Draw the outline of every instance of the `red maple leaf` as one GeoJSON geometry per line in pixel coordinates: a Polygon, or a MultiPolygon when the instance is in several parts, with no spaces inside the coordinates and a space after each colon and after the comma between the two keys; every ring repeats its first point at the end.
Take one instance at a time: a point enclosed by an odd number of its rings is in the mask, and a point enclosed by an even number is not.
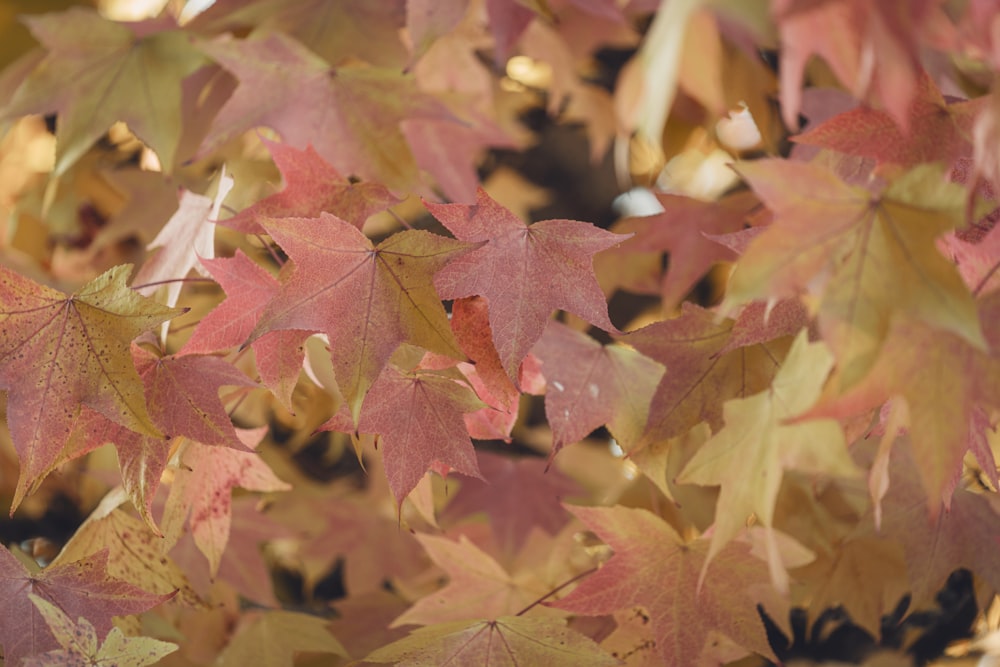
{"type": "Polygon", "coordinates": [[[107,443],[113,444],[117,453],[123,489],[144,521],[157,536],[163,537],[152,516],[152,504],[173,445],[173,441],[136,432],[112,421],[84,406],[76,422],[64,453],[67,459],[77,458],[107,443]]]}
{"type": "Polygon", "coordinates": [[[806,64],[813,54],[821,56],[829,65],[836,77],[858,98],[874,93],[899,125],[906,129],[910,103],[917,92],[922,42],[937,37],[929,34],[936,28],[942,30],[951,23],[943,13],[938,0],[889,0],[872,4],[864,0],[777,0],[772,8],[780,33],[781,52],[780,93],[783,118],[789,127],[796,128],[801,102],[801,83],[806,64]]]}
{"type": "Polygon", "coordinates": [[[222,386],[251,387],[258,386],[232,365],[217,357],[205,355],[169,355],[161,357],[138,345],[132,345],[133,362],[143,381],[151,417],[159,428],[171,436],[184,436],[206,445],[215,445],[242,450],[248,449],[239,439],[219,397],[219,390],[222,386]]]}
{"type": "Polygon", "coordinates": [[[475,169],[487,147],[514,148],[514,142],[499,126],[485,117],[465,110],[461,125],[450,119],[424,118],[408,119],[401,122],[401,128],[412,149],[417,165],[432,175],[447,198],[453,202],[475,202],[479,179],[475,169]]]}
{"type": "Polygon", "coordinates": [[[181,453],[182,467],[176,472],[164,512],[164,531],[170,536],[177,535],[186,517],[195,543],[208,560],[212,577],[216,574],[229,539],[231,521],[232,493],[236,487],[254,491],[278,491],[289,490],[291,486],[279,479],[254,450],[267,429],[241,430],[241,447],[248,451],[237,451],[228,448],[210,447],[194,441],[188,441],[181,453]]]}
{"type": "Polygon", "coordinates": [[[508,376],[516,382],[520,365],[534,344],[541,337],[545,324],[555,309],[566,310],[609,332],[618,331],[609,319],[605,299],[593,272],[592,256],[628,238],[599,229],[588,223],[568,220],[549,220],[527,225],[509,210],[498,203],[480,187],[475,205],[424,203],[428,210],[460,240],[479,243],[483,246],[456,260],[438,274],[434,281],[444,298],[459,298],[479,295],[487,299],[494,344],[508,376]]]}
{"type": "Polygon", "coordinates": [[[574,481],[557,470],[546,465],[545,460],[540,458],[524,458],[516,459],[487,452],[478,452],[478,459],[483,478],[463,480],[459,491],[447,506],[442,516],[442,520],[455,519],[481,512],[486,514],[496,544],[502,553],[514,554],[524,545],[532,529],[536,526],[553,536],[570,520],[560,501],[580,493],[581,489],[574,481]]]}
{"type": "Polygon", "coordinates": [[[269,220],[264,226],[295,263],[276,296],[270,300],[247,341],[251,343],[270,331],[289,329],[322,332],[328,336],[336,380],[356,421],[364,395],[400,343],[406,342],[461,360],[464,355],[456,345],[442,304],[433,287],[432,276],[448,263],[471,249],[472,245],[415,229],[393,235],[375,247],[356,227],[325,212],[319,219],[290,218],[269,220]]]}
{"type": "Polygon", "coordinates": [[[770,581],[766,564],[751,554],[747,544],[733,542],[724,547],[708,566],[708,573],[699,591],[698,581],[708,552],[708,540],[700,539],[685,543],[672,527],[647,510],[618,506],[609,508],[570,507],[572,513],[614,550],[610,561],[585,580],[566,597],[551,606],[586,615],[607,614],[641,605],[648,611],[658,654],[667,665],[700,665],[710,632],[719,632],[749,651],[771,657],[771,651],[756,609],[759,599],[752,593],[754,586],[769,587],[770,581]]]}
{"type": "MultiPolygon", "coordinates": [[[[253,332],[268,302],[280,292],[280,283],[264,269],[249,259],[240,249],[232,258],[203,259],[202,264],[227,294],[227,299],[200,320],[191,337],[177,355],[217,352],[242,345],[253,332]]],[[[263,336],[251,343],[256,359],[257,369],[264,383],[286,407],[291,408],[291,394],[298,379],[304,356],[303,345],[310,332],[294,331],[274,331],[263,336]]]]}
{"type": "Polygon", "coordinates": [[[662,366],[632,349],[619,345],[604,346],[585,334],[575,331],[560,323],[551,321],[533,350],[542,362],[542,373],[546,380],[545,413],[553,435],[553,456],[566,444],[577,442],[599,427],[606,426],[627,452],[636,445],[646,426],[651,398],[663,373],[662,366]]]}
{"type": "MultiPolygon", "coordinates": [[[[362,406],[357,431],[378,434],[387,480],[399,505],[428,470],[440,466],[473,477],[481,478],[473,447],[462,414],[478,410],[483,406],[473,393],[451,375],[444,372],[421,370],[405,373],[390,365],[384,369],[369,391],[362,406]]],[[[341,421],[337,416],[321,428],[336,429],[341,421]]]]}
{"type": "Polygon", "coordinates": [[[310,561],[318,561],[321,568],[327,569],[339,555],[345,559],[344,581],[348,593],[353,596],[383,589],[385,581],[395,577],[412,578],[427,568],[423,549],[409,531],[400,529],[398,518],[385,516],[370,502],[324,497],[316,497],[303,500],[290,495],[285,506],[279,502],[274,515],[288,516],[285,521],[294,525],[302,524],[310,534],[300,551],[308,566],[310,561]],[[370,545],[379,545],[379,549],[371,549],[370,545]]]}
{"type": "Polygon", "coordinates": [[[267,218],[298,217],[314,217],[325,211],[353,224],[361,229],[368,217],[401,201],[379,183],[355,182],[344,177],[318,154],[311,144],[301,151],[289,145],[263,139],[286,184],[283,190],[262,200],[219,223],[248,234],[265,234],[258,221],[267,218]]]}
{"type": "Polygon", "coordinates": [[[922,72],[917,79],[916,94],[908,108],[908,123],[905,131],[888,112],[863,106],[839,114],[793,138],[795,142],[829,148],[853,155],[873,158],[879,163],[890,163],[908,167],[924,162],[942,161],[949,166],[958,158],[972,156],[972,126],[976,117],[985,106],[987,98],[961,101],[947,101],[926,72],[922,72]]]}
{"type": "Polygon", "coordinates": [[[678,306],[696,284],[714,264],[735,259],[738,255],[729,248],[713,239],[712,235],[727,234],[741,229],[748,212],[757,201],[746,193],[716,202],[707,202],[679,195],[663,194],[655,195],[663,208],[663,213],[648,216],[625,218],[615,226],[619,233],[632,232],[636,235],[624,243],[618,250],[636,252],[668,252],[668,266],[662,278],[661,293],[664,312],[670,312],[678,306]]]}
{"type": "Polygon", "coordinates": [[[9,551],[0,544],[0,598],[4,599],[0,611],[0,642],[3,646],[5,664],[19,665],[23,657],[59,648],[59,644],[28,596],[34,594],[54,604],[72,619],[86,618],[91,624],[102,639],[112,628],[112,617],[138,613],[149,609],[173,597],[175,593],[155,595],[107,574],[108,553],[106,549],[78,561],[52,566],[41,571],[32,573],[9,551]]]}

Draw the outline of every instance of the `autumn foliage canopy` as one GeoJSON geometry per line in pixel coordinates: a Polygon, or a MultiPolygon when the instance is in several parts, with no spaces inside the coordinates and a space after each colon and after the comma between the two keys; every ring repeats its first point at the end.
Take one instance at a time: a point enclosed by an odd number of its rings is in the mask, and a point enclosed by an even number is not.
{"type": "Polygon", "coordinates": [[[922,664],[957,639],[997,640],[1000,581],[1000,433],[1000,212],[1000,7],[988,0],[237,0],[157,2],[144,16],[125,13],[135,3],[47,1],[0,6],[0,499],[11,517],[0,522],[0,645],[6,667],[57,665],[757,665],[810,657],[862,662],[890,653],[922,664]],[[937,622],[952,623],[935,650],[937,622]]]}

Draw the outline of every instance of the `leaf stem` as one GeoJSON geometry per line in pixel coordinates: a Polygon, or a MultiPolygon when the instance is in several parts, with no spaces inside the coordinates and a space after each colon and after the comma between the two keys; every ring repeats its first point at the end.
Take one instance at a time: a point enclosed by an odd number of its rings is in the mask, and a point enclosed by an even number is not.
{"type": "Polygon", "coordinates": [[[526,607],[514,615],[521,616],[531,609],[557,593],[561,590],[573,583],[589,575],[595,573],[598,569],[598,565],[592,568],[576,575],[545,594],[531,603],[526,607]]]}
{"type": "Polygon", "coordinates": [[[410,230],[415,229],[403,217],[390,208],[391,209],[386,209],[388,213],[394,217],[405,229],[410,230]]]}
{"type": "Polygon", "coordinates": [[[265,238],[259,234],[256,237],[266,249],[278,267],[282,267],[285,263],[277,253],[271,243],[265,240],[265,238]]]}
{"type": "Polygon", "coordinates": [[[189,278],[180,278],[160,280],[137,285],[132,285],[131,289],[136,290],[148,287],[157,286],[179,282],[183,283],[216,282],[214,279],[202,277],[193,277],[189,278]]]}
{"type": "Polygon", "coordinates": [[[972,291],[973,297],[978,297],[981,291],[1000,267],[1000,263],[995,263],[987,273],[982,278],[972,291]]]}

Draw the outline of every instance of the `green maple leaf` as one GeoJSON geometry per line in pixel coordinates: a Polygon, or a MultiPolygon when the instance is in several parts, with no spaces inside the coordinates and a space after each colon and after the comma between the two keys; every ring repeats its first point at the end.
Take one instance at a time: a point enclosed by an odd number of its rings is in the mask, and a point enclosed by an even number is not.
{"type": "Polygon", "coordinates": [[[64,12],[24,18],[32,33],[50,51],[45,59],[29,73],[7,105],[0,112],[0,120],[29,114],[58,112],[56,174],[61,174],[117,121],[125,121],[140,139],[156,151],[165,172],[172,172],[177,144],[182,130],[181,85],[183,80],[208,61],[193,46],[191,36],[175,28],[174,22],[160,19],[125,25],[107,20],[93,10],[76,7],[64,12]]]}
{"type": "Polygon", "coordinates": [[[725,426],[698,450],[679,476],[678,482],[721,486],[711,544],[706,560],[706,565],[746,524],[747,517],[754,514],[765,527],[772,527],[774,509],[784,470],[790,469],[819,474],[854,476],[857,471],[847,452],[842,427],[833,419],[824,419],[793,423],[786,421],[808,409],[817,399],[833,363],[833,357],[822,343],[809,343],[804,331],[796,339],[785,361],[769,388],[750,397],[728,401],[724,407],[725,426]]]}

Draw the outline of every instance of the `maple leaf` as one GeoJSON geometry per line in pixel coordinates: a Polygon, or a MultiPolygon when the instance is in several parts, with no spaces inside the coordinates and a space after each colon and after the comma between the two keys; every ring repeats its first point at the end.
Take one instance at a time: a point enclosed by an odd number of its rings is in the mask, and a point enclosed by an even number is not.
{"type": "Polygon", "coordinates": [[[208,597],[212,595],[212,586],[219,582],[225,582],[238,594],[268,608],[279,608],[280,604],[275,597],[271,573],[261,546],[265,543],[280,540],[301,538],[301,534],[273,520],[270,514],[261,510],[266,501],[252,493],[233,496],[230,512],[229,534],[216,571],[212,574],[212,565],[205,556],[190,530],[185,532],[169,550],[171,558],[185,573],[193,588],[204,593],[208,597]]]}
{"type": "MultiPolygon", "coordinates": [[[[472,477],[481,478],[473,447],[462,414],[480,410],[483,405],[470,390],[448,375],[433,371],[419,370],[405,374],[391,365],[385,368],[371,387],[362,406],[358,427],[358,432],[378,434],[388,483],[399,505],[428,470],[440,466],[472,477]]],[[[329,422],[320,429],[333,428],[329,422]]]]}
{"type": "Polygon", "coordinates": [[[80,412],[64,451],[67,459],[77,458],[107,443],[112,443],[116,450],[124,490],[144,521],[154,533],[162,536],[152,516],[152,503],[172,449],[173,441],[136,432],[111,421],[99,413],[84,407],[80,412]]]}
{"type": "Polygon", "coordinates": [[[62,648],[30,657],[23,661],[24,667],[41,667],[67,665],[92,665],[96,667],[142,667],[156,663],[163,657],[178,650],[178,645],[146,637],[127,638],[118,627],[112,628],[105,639],[100,643],[94,627],[84,616],[74,621],[59,608],[42,597],[29,593],[29,598],[45,621],[56,640],[62,648]]]}
{"type": "Polygon", "coordinates": [[[620,339],[665,366],[666,370],[651,401],[644,442],[682,435],[702,421],[707,421],[714,432],[723,426],[723,402],[729,399],[748,396],[768,387],[787,351],[788,338],[748,340],[752,345],[728,350],[732,338],[743,335],[732,320],[719,321],[716,315],[689,302],[684,302],[680,317],[651,325],[625,335],[620,339]]]}
{"type": "MultiPolygon", "coordinates": [[[[518,416],[520,391],[506,374],[493,343],[487,301],[480,297],[456,299],[452,304],[450,322],[456,341],[474,363],[455,363],[450,359],[429,354],[419,364],[421,368],[436,369],[457,368],[486,406],[464,416],[469,435],[473,438],[486,440],[501,439],[510,442],[511,432],[518,416]]],[[[519,382],[527,393],[539,394],[545,391],[538,358],[529,353],[519,369],[519,382]]]]}
{"type": "MultiPolygon", "coordinates": [[[[913,597],[911,608],[919,609],[932,602],[952,572],[959,567],[969,568],[992,587],[1000,586],[1000,565],[994,557],[1000,533],[1000,507],[994,494],[984,494],[958,489],[952,498],[950,508],[934,517],[928,517],[925,491],[916,483],[919,478],[913,467],[921,465],[918,451],[904,447],[892,456],[889,463],[890,486],[885,499],[881,535],[902,545],[906,563],[906,573],[913,597]]],[[[870,535],[873,531],[872,524],[866,523],[859,528],[859,534],[870,535]]],[[[980,609],[986,600],[981,593],[980,609]]]]}
{"type": "Polygon", "coordinates": [[[365,662],[392,663],[401,667],[430,667],[449,663],[501,667],[572,664],[582,667],[602,667],[621,664],[618,659],[603,652],[591,639],[565,627],[567,622],[562,619],[512,616],[489,620],[459,621],[429,626],[415,630],[409,636],[380,648],[364,657],[365,662]]]}
{"type": "Polygon", "coordinates": [[[195,18],[191,26],[215,35],[227,31],[239,34],[240,29],[255,27],[255,32],[288,34],[333,65],[345,60],[359,58],[374,65],[401,68],[407,61],[407,49],[400,38],[400,31],[404,25],[406,9],[404,0],[388,0],[377,3],[361,3],[324,0],[303,0],[290,5],[281,0],[217,0],[208,10],[195,18]]]}
{"type": "Polygon", "coordinates": [[[320,617],[283,610],[269,610],[261,613],[247,615],[244,622],[217,660],[221,667],[238,667],[250,664],[258,664],[279,667],[292,667],[295,651],[305,651],[332,654],[345,658],[349,657],[342,645],[328,630],[329,621],[320,617]]]}
{"type": "MultiPolygon", "coordinates": [[[[237,487],[252,491],[285,491],[293,488],[277,477],[256,452],[236,451],[232,449],[206,446],[198,442],[188,441],[180,455],[182,466],[175,474],[163,519],[164,532],[175,540],[190,511],[189,524],[195,543],[208,560],[212,577],[216,574],[229,538],[233,489],[237,487]]],[[[241,439],[255,446],[263,436],[266,429],[240,432],[241,439]]]]}
{"type": "Polygon", "coordinates": [[[112,628],[112,617],[142,612],[172,598],[175,594],[155,595],[124,581],[107,575],[108,553],[107,549],[80,560],[62,564],[53,564],[40,572],[30,573],[9,550],[0,545],[0,594],[4,598],[3,612],[0,616],[0,641],[3,645],[5,663],[19,665],[23,657],[59,648],[59,644],[45,623],[41,614],[28,596],[34,594],[51,603],[71,618],[85,617],[92,624],[99,636],[105,636],[112,628]]]}
{"type": "Polygon", "coordinates": [[[476,374],[486,390],[491,396],[496,398],[502,407],[509,407],[521,395],[516,386],[507,375],[494,345],[490,326],[488,305],[486,301],[479,297],[456,299],[452,305],[450,322],[456,340],[462,349],[474,363],[476,374]]]}
{"type": "Polygon", "coordinates": [[[806,63],[813,54],[820,55],[830,66],[834,74],[857,98],[874,91],[896,122],[906,129],[911,100],[917,93],[920,68],[920,40],[933,28],[951,24],[936,0],[892,0],[887,2],[871,3],[854,0],[778,0],[771,9],[779,29],[781,47],[780,90],[782,116],[789,127],[796,128],[801,101],[801,82],[806,63]]]}
{"type": "Polygon", "coordinates": [[[550,321],[533,351],[543,363],[542,372],[546,380],[545,413],[553,435],[553,456],[566,444],[580,441],[594,429],[606,425],[625,451],[631,451],[638,443],[648,420],[650,402],[663,373],[661,365],[631,349],[620,345],[604,346],[585,334],[573,330],[558,322],[550,321]]]}
{"type": "Polygon", "coordinates": [[[981,349],[985,347],[973,300],[954,266],[937,249],[935,239],[964,220],[965,193],[960,186],[942,180],[940,168],[928,164],[906,172],[879,193],[848,185],[822,166],[761,159],[737,168],[776,217],[773,223],[751,242],[732,274],[722,311],[753,299],[794,297],[806,291],[817,294],[819,330],[836,354],[844,389],[859,381],[875,362],[893,318],[905,314],[961,336],[981,349]]]}
{"type": "Polygon", "coordinates": [[[580,493],[581,489],[573,480],[554,468],[549,468],[542,458],[513,459],[484,451],[478,453],[479,468],[483,476],[482,480],[473,479],[463,480],[459,491],[445,509],[442,519],[454,519],[481,512],[486,514],[496,544],[503,553],[510,554],[517,553],[524,544],[533,528],[537,527],[551,535],[556,534],[570,518],[559,501],[580,493]]]}
{"type": "Polygon", "coordinates": [[[211,198],[185,191],[181,197],[178,210],[167,222],[146,249],[161,249],[144,263],[136,275],[135,282],[143,285],[136,290],[147,296],[153,295],[164,281],[172,280],[166,287],[167,305],[176,306],[183,283],[175,279],[184,278],[193,269],[201,270],[199,258],[211,259],[214,255],[215,222],[218,218],[222,203],[235,184],[233,179],[226,175],[224,166],[220,175],[216,196],[211,198]]]}
{"type": "Polygon", "coordinates": [[[331,620],[328,626],[335,636],[340,637],[349,654],[359,656],[367,654],[409,634],[405,628],[389,628],[390,623],[404,611],[408,605],[399,595],[384,589],[379,589],[360,595],[353,595],[333,603],[337,616],[331,620]]]}
{"type": "Polygon", "coordinates": [[[341,555],[344,559],[344,575],[345,587],[351,596],[383,589],[385,582],[395,579],[409,579],[426,570],[426,559],[424,551],[411,533],[401,529],[396,507],[388,516],[381,513],[372,503],[346,499],[320,498],[309,499],[304,503],[291,494],[275,508],[274,513],[286,517],[285,522],[300,526],[310,535],[300,551],[305,563],[307,581],[316,579],[316,573],[325,574],[334,558],[341,555]],[[373,551],[367,547],[378,543],[379,548],[373,551]]]}
{"type": "Polygon", "coordinates": [[[494,38],[494,54],[495,62],[500,63],[506,62],[512,49],[530,23],[534,20],[536,14],[532,8],[514,0],[486,0],[486,8],[489,19],[489,28],[494,38]]]}
{"type": "Polygon", "coordinates": [[[420,58],[437,40],[448,36],[461,21],[467,9],[465,0],[451,0],[443,2],[438,2],[431,0],[411,0],[406,3],[406,27],[412,41],[414,56],[420,58]]]}
{"type": "Polygon", "coordinates": [[[342,173],[382,183],[392,190],[407,192],[419,187],[417,166],[399,124],[406,118],[450,118],[450,113],[439,101],[418,91],[411,77],[396,70],[354,65],[335,68],[283,33],[271,33],[266,36],[237,41],[225,40],[204,44],[202,49],[240,80],[240,85],[216,117],[199,153],[203,155],[250,128],[263,125],[278,131],[287,144],[301,148],[311,144],[321,156],[342,173]]]}
{"type": "MultiPolygon", "coordinates": [[[[875,409],[891,398],[902,398],[906,402],[910,435],[918,472],[926,493],[927,507],[933,516],[939,511],[942,501],[947,506],[962,466],[963,457],[973,443],[974,410],[977,406],[997,408],[997,398],[1000,394],[1000,367],[994,355],[984,353],[960,337],[916,321],[899,321],[889,332],[885,349],[868,375],[860,383],[838,396],[826,395],[806,416],[845,418],[875,409]]],[[[979,463],[988,470],[997,468],[992,456],[988,449],[978,454],[987,458],[979,463]]]]}
{"type": "Polygon", "coordinates": [[[227,227],[249,234],[265,234],[258,221],[270,218],[319,216],[324,211],[353,224],[361,230],[367,218],[396,204],[401,201],[379,183],[354,182],[345,178],[319,155],[310,144],[302,151],[288,145],[263,139],[263,143],[269,151],[285,182],[284,190],[262,200],[220,223],[227,227]]]}
{"type": "Polygon", "coordinates": [[[484,116],[465,110],[465,114],[455,111],[455,118],[461,118],[462,122],[457,123],[450,119],[428,118],[405,119],[401,124],[401,129],[411,148],[418,166],[431,174],[446,197],[453,202],[475,202],[479,181],[476,167],[486,148],[515,148],[513,140],[493,122],[484,116]]]}
{"type": "MultiPolygon", "coordinates": [[[[727,401],[724,407],[725,426],[698,450],[679,476],[678,482],[721,486],[706,566],[746,524],[747,518],[753,513],[768,531],[768,538],[773,541],[774,535],[770,530],[773,525],[774,509],[784,470],[789,469],[815,474],[854,476],[857,470],[849,455],[841,426],[831,418],[789,424],[785,421],[799,415],[816,402],[834,362],[832,356],[823,343],[809,343],[804,331],[797,337],[769,388],[762,392],[742,399],[727,401]]],[[[777,553],[768,551],[772,562],[777,553]]]]}
{"type": "Polygon", "coordinates": [[[155,594],[167,596],[175,595],[177,601],[187,606],[197,608],[205,605],[178,564],[165,553],[168,546],[162,535],[119,507],[126,498],[121,488],[110,491],[68,541],[49,568],[84,560],[101,551],[107,551],[107,572],[109,576],[129,582],[155,594]]]}
{"type": "Polygon", "coordinates": [[[444,298],[460,298],[478,295],[487,298],[493,340],[508,377],[517,382],[519,366],[542,333],[553,309],[566,310],[609,332],[618,332],[608,317],[606,301],[593,273],[592,256],[628,238],[599,229],[587,223],[568,220],[545,220],[529,226],[479,188],[475,205],[424,203],[429,211],[460,240],[484,245],[457,259],[437,274],[435,283],[444,298]]]}
{"type": "MultiPolygon", "coordinates": [[[[807,582],[810,615],[815,619],[826,609],[841,606],[849,615],[852,622],[864,628],[874,637],[880,636],[884,617],[892,612],[909,589],[906,576],[907,568],[900,545],[893,541],[869,536],[851,536],[826,553],[819,553],[816,561],[795,571],[795,580],[807,582]]],[[[922,605],[913,605],[911,600],[911,608],[922,608],[922,605]]]]}
{"type": "Polygon", "coordinates": [[[177,29],[173,21],[160,19],[130,24],[122,24],[102,18],[96,10],[74,7],[64,12],[24,18],[35,38],[50,52],[26,78],[0,113],[0,118],[7,119],[27,114],[58,112],[56,174],[61,174],[72,164],[116,121],[125,121],[139,138],[156,151],[165,172],[171,173],[182,125],[181,102],[181,82],[207,62],[193,46],[191,36],[177,29]]]}
{"type": "MultiPolygon", "coordinates": [[[[954,234],[949,234],[942,239],[942,248],[951,259],[956,263],[964,281],[975,296],[985,296],[1000,288],[1000,275],[997,270],[1000,266],[1000,226],[995,226],[974,244],[954,234]]],[[[986,332],[988,338],[990,332],[986,332]]]]}
{"type": "Polygon", "coordinates": [[[399,344],[405,342],[458,359],[464,358],[452,335],[443,306],[434,289],[431,277],[449,262],[469,251],[472,245],[421,231],[412,230],[395,234],[375,247],[356,227],[324,212],[319,219],[286,218],[269,220],[264,227],[295,262],[293,269],[276,296],[268,303],[247,342],[252,343],[266,333],[285,328],[327,333],[338,386],[350,407],[352,417],[357,420],[364,395],[399,344]]]}
{"type": "Polygon", "coordinates": [[[205,355],[172,355],[160,356],[142,346],[134,344],[132,348],[133,362],[143,382],[151,416],[157,426],[172,436],[184,436],[206,445],[214,445],[243,450],[248,449],[239,439],[219,397],[219,391],[222,386],[253,387],[258,386],[232,365],[217,357],[205,355]]]}
{"type": "MultiPolygon", "coordinates": [[[[264,269],[249,259],[240,249],[232,258],[202,259],[204,267],[226,292],[226,300],[202,318],[187,342],[177,354],[181,355],[214,352],[242,345],[253,332],[266,306],[280,292],[280,283],[264,269]]],[[[291,395],[297,381],[304,357],[303,344],[312,332],[290,331],[275,331],[262,336],[251,344],[262,381],[287,408],[291,409],[291,395]]]]}
{"type": "Polygon", "coordinates": [[[517,613],[548,592],[545,583],[533,576],[513,576],[491,557],[477,547],[462,534],[457,542],[447,538],[417,534],[416,538],[430,557],[448,576],[448,584],[437,592],[422,597],[404,613],[393,621],[391,627],[413,624],[428,625],[473,618],[496,618],[517,613]]]}
{"type": "Polygon", "coordinates": [[[586,615],[607,614],[641,605],[648,611],[657,651],[666,665],[696,665],[706,648],[706,641],[713,632],[721,633],[745,649],[770,657],[771,652],[756,610],[758,600],[751,592],[752,587],[770,584],[766,563],[750,554],[748,545],[732,541],[707,565],[708,541],[703,539],[685,543],[669,525],[647,510],[618,506],[609,508],[569,507],[570,511],[612,548],[614,553],[610,561],[585,580],[566,597],[551,605],[560,609],[586,615]],[[709,573],[699,591],[699,574],[706,566],[709,573]]]}
{"type": "Polygon", "coordinates": [[[736,253],[712,239],[711,235],[727,234],[741,229],[751,204],[746,196],[729,197],[719,202],[707,202],[683,196],[657,193],[656,197],[663,209],[662,213],[648,216],[625,218],[615,227],[619,233],[632,232],[636,234],[619,248],[636,252],[668,252],[669,263],[662,279],[661,290],[664,311],[669,312],[676,308],[714,263],[736,259],[736,253]]]}
{"type": "Polygon", "coordinates": [[[967,157],[972,155],[972,125],[976,117],[984,107],[985,97],[969,101],[946,101],[927,73],[923,71],[917,79],[916,95],[910,103],[906,134],[889,112],[862,106],[839,114],[793,138],[795,142],[829,148],[853,155],[873,158],[879,163],[890,163],[911,167],[923,162],[943,161],[949,167],[960,157],[967,157]]]}
{"type": "Polygon", "coordinates": [[[126,427],[154,437],[163,436],[148,414],[141,381],[132,364],[128,346],[133,338],[183,311],[166,307],[132,292],[125,284],[131,265],[115,266],[70,296],[36,283],[0,266],[0,387],[8,388],[7,421],[21,465],[21,474],[11,507],[16,508],[28,490],[39,484],[39,475],[51,469],[58,461],[63,446],[83,405],[126,427]]]}

